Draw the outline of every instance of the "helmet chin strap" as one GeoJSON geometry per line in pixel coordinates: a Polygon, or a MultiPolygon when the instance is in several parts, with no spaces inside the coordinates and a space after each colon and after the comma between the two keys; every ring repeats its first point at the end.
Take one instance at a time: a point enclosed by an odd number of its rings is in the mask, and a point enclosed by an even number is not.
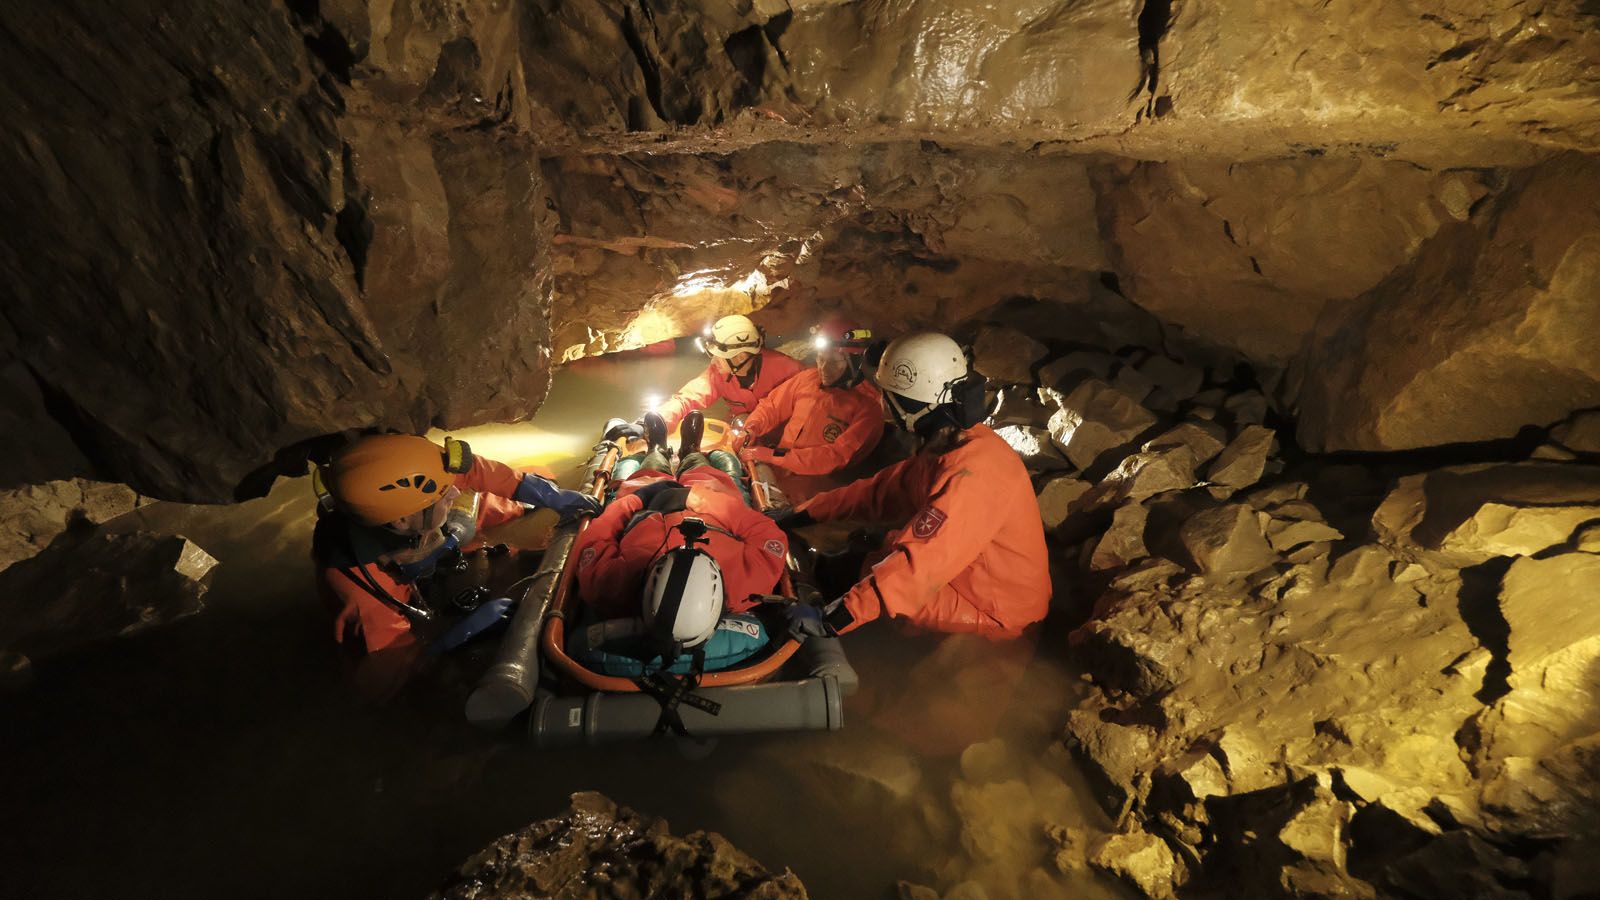
{"type": "Polygon", "coordinates": [[[909,411],[902,407],[896,394],[885,390],[884,396],[887,400],[895,417],[897,424],[904,430],[915,435],[917,423],[936,409],[936,405],[930,404],[919,410],[909,411]]]}

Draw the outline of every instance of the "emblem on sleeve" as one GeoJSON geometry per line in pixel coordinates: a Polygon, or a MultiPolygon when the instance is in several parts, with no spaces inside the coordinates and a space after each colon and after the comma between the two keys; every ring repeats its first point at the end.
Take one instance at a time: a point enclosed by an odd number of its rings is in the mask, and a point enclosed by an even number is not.
{"type": "Polygon", "coordinates": [[[947,519],[946,514],[934,507],[930,506],[922,511],[913,522],[912,533],[916,538],[925,540],[934,536],[947,519]]]}
{"type": "Polygon", "coordinates": [[[589,546],[584,549],[580,556],[579,563],[580,568],[587,569],[592,563],[597,555],[597,548],[594,546],[589,546]]]}
{"type": "Polygon", "coordinates": [[[785,556],[785,550],[784,545],[776,539],[769,539],[764,545],[764,549],[771,554],[781,559],[785,556]]]}

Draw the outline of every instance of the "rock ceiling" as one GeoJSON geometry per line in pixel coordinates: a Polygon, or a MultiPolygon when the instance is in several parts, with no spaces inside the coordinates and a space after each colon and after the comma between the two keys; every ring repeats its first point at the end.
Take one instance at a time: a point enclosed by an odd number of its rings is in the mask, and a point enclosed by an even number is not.
{"type": "Polygon", "coordinates": [[[1600,71],[1600,8],[1591,0],[1230,3],[1140,2],[554,2],[356,0],[93,4],[11,4],[0,16],[3,205],[8,221],[0,262],[10,294],[0,314],[0,413],[13,483],[90,473],[173,499],[224,500],[258,490],[265,475],[321,437],[357,426],[416,428],[527,416],[541,404],[553,362],[679,334],[719,311],[759,306],[776,331],[802,323],[819,307],[848,307],[883,329],[967,321],[1024,297],[1061,312],[1036,333],[1060,345],[1114,343],[1136,333],[1180,357],[1248,360],[1308,450],[1387,450],[1498,438],[1600,402],[1595,302],[1600,286],[1600,71]]]}

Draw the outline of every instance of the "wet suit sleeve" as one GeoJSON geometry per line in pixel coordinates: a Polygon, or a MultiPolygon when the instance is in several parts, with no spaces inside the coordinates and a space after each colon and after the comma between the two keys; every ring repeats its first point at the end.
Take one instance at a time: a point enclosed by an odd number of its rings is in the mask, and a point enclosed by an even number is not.
{"type": "Polygon", "coordinates": [[[584,603],[606,618],[629,615],[628,603],[637,596],[637,574],[622,556],[621,540],[624,530],[635,514],[642,510],[644,504],[635,494],[616,499],[589,524],[572,551],[577,561],[577,581],[584,603]]]}
{"type": "Polygon", "coordinates": [[[755,593],[771,593],[783,571],[788,547],[786,535],[770,518],[746,507],[728,529],[742,542],[742,571],[748,575],[747,588],[743,596],[728,596],[727,601],[730,610],[741,611],[746,608],[749,595],[755,593]]]}
{"type": "Polygon", "coordinates": [[[665,420],[668,430],[672,429],[690,411],[704,409],[721,397],[720,382],[712,377],[712,370],[709,365],[705,372],[688,382],[656,411],[665,420]]]}
{"type": "Polygon", "coordinates": [[[492,494],[509,499],[513,499],[523,476],[508,465],[485,457],[474,455],[472,467],[460,477],[459,484],[463,489],[492,494]]]}
{"type": "Polygon", "coordinates": [[[773,457],[768,463],[798,475],[824,475],[834,472],[848,464],[873,435],[873,430],[883,428],[881,419],[874,410],[859,410],[843,433],[839,434],[833,442],[824,442],[815,446],[801,449],[791,449],[786,455],[773,457]]]}
{"type": "Polygon", "coordinates": [[[993,507],[980,479],[963,467],[938,479],[927,503],[907,525],[888,539],[889,554],[844,596],[844,604],[855,619],[847,630],[881,615],[911,615],[934,601],[947,585],[974,562],[999,530],[1002,515],[993,507]]]}
{"type": "Polygon", "coordinates": [[[917,494],[912,490],[911,479],[915,466],[922,463],[918,457],[914,456],[887,468],[873,476],[818,495],[797,507],[819,521],[848,520],[887,521],[904,519],[916,511],[917,494]]]}
{"type": "Polygon", "coordinates": [[[792,416],[795,403],[794,386],[798,381],[792,378],[781,383],[770,393],[759,401],[754,410],[745,418],[745,430],[749,440],[756,439],[781,426],[792,416]]]}

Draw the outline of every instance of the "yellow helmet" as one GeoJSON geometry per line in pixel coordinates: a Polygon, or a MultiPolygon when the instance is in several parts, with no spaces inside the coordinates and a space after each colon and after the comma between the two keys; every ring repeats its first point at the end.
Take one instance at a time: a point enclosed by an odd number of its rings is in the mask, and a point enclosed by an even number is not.
{"type": "Polygon", "coordinates": [[[735,314],[720,318],[703,332],[700,342],[703,350],[713,356],[728,359],[740,354],[759,352],[763,346],[764,334],[748,316],[735,314]]]}
{"type": "Polygon", "coordinates": [[[409,435],[375,435],[362,438],[337,453],[328,467],[327,487],[339,506],[366,525],[382,525],[427,508],[437,502],[446,489],[454,484],[455,476],[447,462],[446,450],[424,437],[409,435]]]}

